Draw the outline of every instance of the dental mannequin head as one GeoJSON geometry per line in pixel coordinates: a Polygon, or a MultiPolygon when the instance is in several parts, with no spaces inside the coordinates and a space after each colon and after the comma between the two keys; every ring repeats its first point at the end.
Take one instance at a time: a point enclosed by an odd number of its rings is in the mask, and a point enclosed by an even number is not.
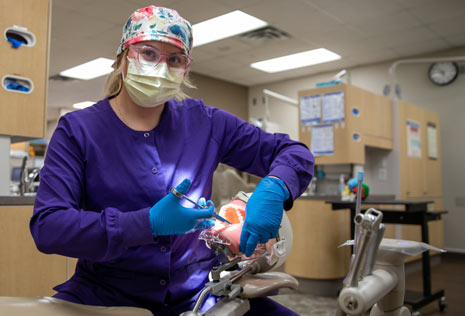
{"type": "Polygon", "coordinates": [[[277,237],[270,239],[267,243],[258,245],[254,253],[249,258],[240,252],[240,237],[243,225],[246,215],[246,204],[252,193],[239,192],[230,202],[222,206],[218,214],[232,223],[232,225],[217,220],[212,228],[202,232],[199,238],[205,240],[208,247],[214,248],[218,245],[224,246],[226,255],[230,260],[239,255],[243,260],[254,259],[265,259],[260,261],[261,271],[259,272],[271,271],[275,270],[283,264],[289,255],[292,248],[293,236],[291,225],[284,210],[283,211],[283,217],[277,237]]]}

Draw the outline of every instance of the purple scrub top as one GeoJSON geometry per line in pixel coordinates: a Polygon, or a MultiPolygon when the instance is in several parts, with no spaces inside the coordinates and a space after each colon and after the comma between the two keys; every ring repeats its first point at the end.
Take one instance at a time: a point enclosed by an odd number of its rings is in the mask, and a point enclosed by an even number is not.
{"type": "MultiPolygon", "coordinates": [[[[198,237],[198,232],[182,235],[153,238],[149,222],[149,209],[185,178],[189,178],[192,182],[188,195],[195,200],[202,196],[207,198],[211,196],[213,173],[220,162],[260,177],[271,175],[281,178],[290,190],[291,197],[285,204],[285,209],[291,209],[294,200],[305,190],[313,175],[314,159],[307,147],[283,134],[269,134],[221,109],[205,106],[202,100],[187,99],[182,103],[172,100],[166,103],[158,126],[149,131],[135,131],[124,124],[111,108],[107,98],[91,107],[69,113],[61,117],[48,147],[30,226],[31,232],[39,251],[79,258],[75,273],[70,280],[53,288],[58,292],[57,297],[90,305],[135,306],[147,308],[157,315],[173,315],[191,308],[196,297],[208,280],[208,273],[218,262],[214,255],[198,237]]],[[[185,201],[184,206],[193,207],[185,201]]]]}

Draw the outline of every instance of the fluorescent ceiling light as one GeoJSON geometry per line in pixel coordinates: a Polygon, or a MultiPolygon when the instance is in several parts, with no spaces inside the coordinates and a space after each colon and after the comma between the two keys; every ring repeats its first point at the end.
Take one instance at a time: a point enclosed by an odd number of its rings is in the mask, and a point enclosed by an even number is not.
{"type": "Polygon", "coordinates": [[[98,58],[93,60],[77,66],[60,72],[60,75],[66,77],[75,78],[83,80],[87,80],[102,76],[108,74],[114,70],[111,66],[115,61],[110,59],[104,58],[98,58]]]}
{"type": "Polygon", "coordinates": [[[250,64],[251,67],[268,73],[273,73],[293,69],[304,67],[308,66],[327,62],[337,60],[341,58],[341,56],[323,48],[322,48],[280,57],[258,62],[250,64]]]}
{"type": "Polygon", "coordinates": [[[82,102],[73,104],[73,107],[78,109],[82,109],[93,105],[94,103],[95,105],[95,102],[89,101],[86,101],[82,102]]]}
{"type": "Polygon", "coordinates": [[[194,47],[202,45],[236,35],[256,29],[266,26],[267,22],[247,14],[239,10],[231,12],[193,25],[193,29],[194,47]]]}

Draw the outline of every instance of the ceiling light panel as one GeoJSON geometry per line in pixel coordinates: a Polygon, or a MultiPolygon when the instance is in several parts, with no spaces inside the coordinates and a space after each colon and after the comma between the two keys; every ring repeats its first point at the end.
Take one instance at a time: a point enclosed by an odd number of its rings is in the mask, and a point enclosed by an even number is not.
{"type": "Polygon", "coordinates": [[[98,58],[93,60],[77,66],[63,71],[59,73],[61,76],[79,79],[84,80],[88,80],[93,79],[110,73],[114,70],[111,66],[115,61],[110,59],[104,58],[98,58]]]}
{"type": "Polygon", "coordinates": [[[319,48],[312,50],[303,52],[280,57],[262,61],[253,63],[250,65],[251,67],[268,73],[272,73],[304,67],[328,62],[336,60],[341,59],[341,56],[324,48],[319,48]]]}
{"type": "Polygon", "coordinates": [[[194,40],[193,47],[199,46],[233,36],[263,27],[268,23],[255,17],[238,10],[231,12],[193,25],[193,36],[194,40]]]}
{"type": "Polygon", "coordinates": [[[83,101],[85,102],[81,102],[73,104],[73,107],[77,109],[83,109],[91,106],[95,104],[95,102],[89,101],[83,101]]]}

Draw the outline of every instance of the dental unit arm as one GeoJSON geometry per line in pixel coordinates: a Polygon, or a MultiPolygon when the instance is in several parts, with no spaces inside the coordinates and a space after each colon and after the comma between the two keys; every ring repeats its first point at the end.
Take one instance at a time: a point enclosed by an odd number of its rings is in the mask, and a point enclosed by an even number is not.
{"type": "Polygon", "coordinates": [[[245,257],[239,250],[239,244],[240,234],[245,216],[245,205],[250,195],[240,191],[232,201],[221,208],[219,214],[232,222],[232,225],[217,221],[214,227],[201,233],[199,238],[205,240],[206,244],[218,257],[222,263],[211,270],[211,281],[206,283],[195,304],[193,310],[184,312],[180,316],[240,316],[246,313],[250,308],[248,299],[257,297],[281,294],[286,291],[298,289],[298,281],[293,277],[285,273],[277,272],[272,272],[284,263],[288,256],[292,245],[292,231],[290,223],[284,211],[280,229],[277,238],[271,240],[266,244],[259,244],[252,257],[245,257]],[[200,308],[208,294],[222,298],[211,308],[205,312],[201,312],[200,308]]]}
{"type": "MultiPolygon", "coordinates": [[[[383,238],[384,230],[381,212],[371,208],[363,214],[357,214],[354,220],[359,229],[359,234],[353,243],[355,251],[347,277],[343,282],[344,286],[339,295],[336,316],[347,315],[365,315],[369,312],[369,316],[411,316],[410,310],[404,306],[405,282],[404,260],[409,256],[414,256],[428,250],[444,251],[437,248],[421,242],[391,239],[383,238]]],[[[352,244],[347,242],[343,245],[352,244]]]]}

